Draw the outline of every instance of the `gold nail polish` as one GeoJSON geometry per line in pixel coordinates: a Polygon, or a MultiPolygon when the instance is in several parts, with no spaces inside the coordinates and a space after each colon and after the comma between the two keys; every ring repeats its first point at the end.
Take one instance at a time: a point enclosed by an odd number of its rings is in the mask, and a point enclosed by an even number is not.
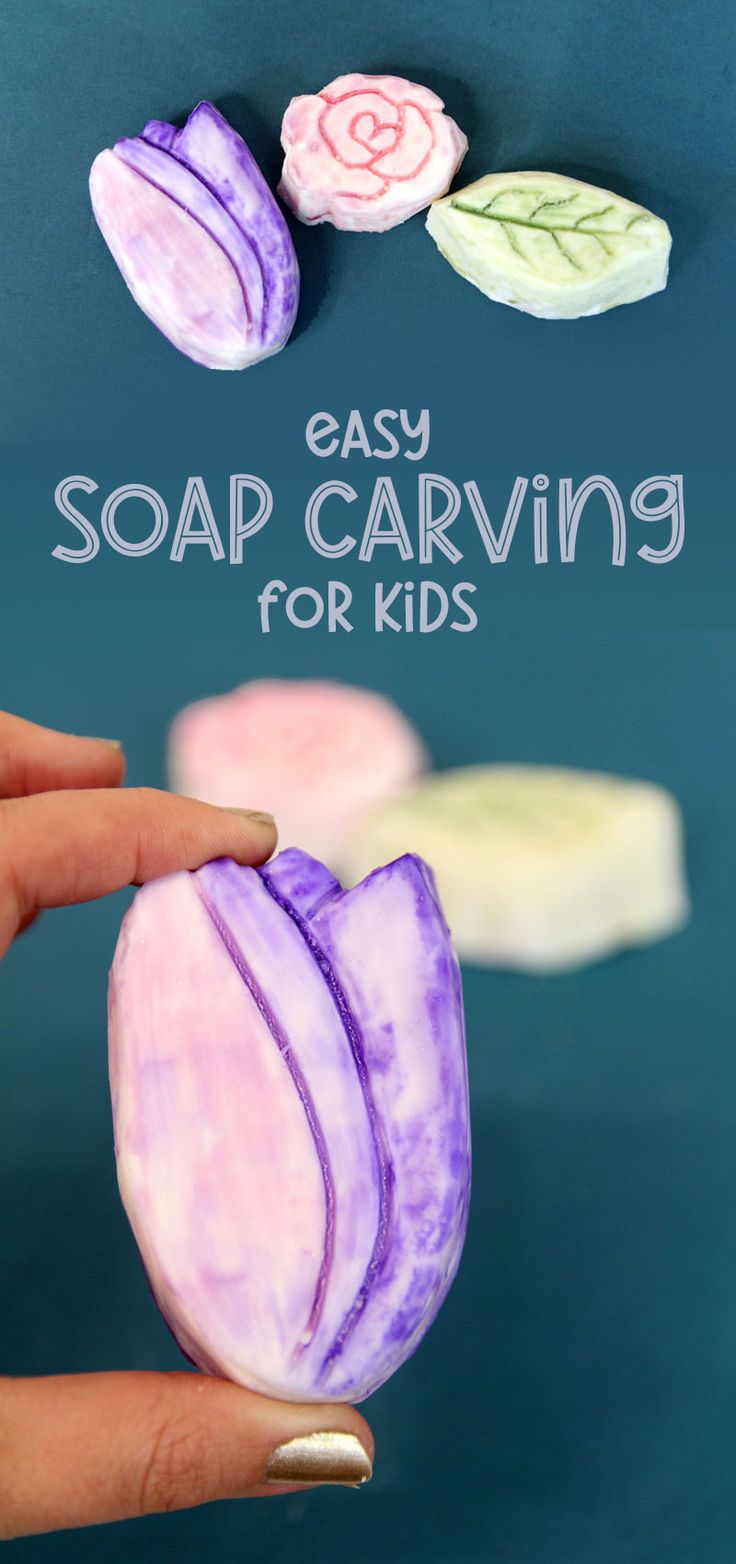
{"type": "Polygon", "coordinates": [[[265,1476],[267,1481],[306,1484],[336,1484],[360,1487],[372,1477],[372,1466],[366,1451],[355,1435],[334,1431],[322,1431],[296,1437],[279,1445],[272,1453],[267,1464],[265,1476]]]}
{"type": "Polygon", "coordinates": [[[227,806],[227,812],[239,816],[246,818],[256,823],[271,827],[275,826],[274,817],[269,813],[261,811],[231,806],[227,806]]]}

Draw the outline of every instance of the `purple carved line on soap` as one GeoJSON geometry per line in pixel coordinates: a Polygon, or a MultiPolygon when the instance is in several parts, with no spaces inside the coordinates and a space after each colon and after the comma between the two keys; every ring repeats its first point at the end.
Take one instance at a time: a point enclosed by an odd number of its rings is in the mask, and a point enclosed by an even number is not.
{"type": "Polygon", "coordinates": [[[328,902],[334,899],[341,894],[340,890],[330,886],[323,894],[313,905],[310,909],[309,918],[312,919],[326,906],[328,902]]]}
{"type": "Polygon", "coordinates": [[[263,306],[260,330],[262,337],[265,333],[270,300],[269,281],[259,251],[252,237],[248,234],[216,187],[210,183],[194,163],[169,147],[165,147],[145,134],[144,130],[138,139],[162,152],[193,175],[226,212],[233,224],[238,230],[253,254],[261,275],[263,287],[263,306]]]}
{"type": "Polygon", "coordinates": [[[388,1250],[392,1221],[393,1188],[395,1180],[394,1168],[386,1148],[380,1119],[371,1087],[360,1028],[329,958],[304,919],[288,899],[277,889],[265,867],[257,871],[273,899],[292,920],[299,931],[329,990],[347,1038],[356,1068],[367,1112],[379,1172],[379,1210],[376,1237],[361,1285],[321,1365],[321,1372],[325,1371],[340,1354],[351,1331],[361,1316],[366,1300],[383,1265],[388,1250]]]}
{"type": "MultiPolygon", "coordinates": [[[[235,273],[243,301],[247,320],[251,327],[254,323],[247,295],[239,269],[236,262],[221,241],[212,231],[207,224],[182,201],[146,173],[144,173],[126,158],[124,152],[119,151],[119,143],[113,150],[123,163],[153,188],[163,195],[195,222],[208,236],[226,258],[235,273]]],[[[165,151],[161,147],[156,150],[165,151]]]]}
{"type": "Polygon", "coordinates": [[[294,1357],[297,1361],[311,1341],[321,1318],[334,1251],[335,1197],[329,1154],[321,1124],[309,1089],[289,1043],[243,955],[225,919],[195,878],[196,891],[239,975],[247,988],[286,1064],[303,1107],[320,1165],[325,1195],[325,1228],[322,1258],[313,1300],[302,1341],[295,1350],[294,1357]]]}

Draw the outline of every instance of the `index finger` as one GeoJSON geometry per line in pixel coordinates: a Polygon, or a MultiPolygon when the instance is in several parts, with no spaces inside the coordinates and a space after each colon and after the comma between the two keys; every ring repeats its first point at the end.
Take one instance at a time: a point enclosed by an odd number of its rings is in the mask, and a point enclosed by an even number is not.
{"type": "Polygon", "coordinates": [[[23,796],[58,789],[110,787],[121,784],[125,771],[125,759],[120,744],[113,740],[81,737],[41,726],[0,710],[0,799],[23,796]]]}
{"type": "Polygon", "coordinates": [[[294,1404],[273,1400],[216,1378],[198,1374],[119,1372],[0,1380],[0,1423],[6,1448],[0,1474],[0,1539],[69,1527],[85,1526],[230,1498],[293,1492],[295,1488],[323,1483],[361,1486],[372,1474],[373,1438],[360,1413],[345,1404],[294,1404]]]}
{"type": "Polygon", "coordinates": [[[228,856],[240,863],[256,865],[266,861],[276,844],[276,830],[271,817],[258,812],[220,808],[163,792],[144,788],[119,791],[110,789],[45,793],[0,803],[0,956],[4,953],[21,923],[39,909],[81,902],[182,869],[194,869],[210,859],[228,856]]]}

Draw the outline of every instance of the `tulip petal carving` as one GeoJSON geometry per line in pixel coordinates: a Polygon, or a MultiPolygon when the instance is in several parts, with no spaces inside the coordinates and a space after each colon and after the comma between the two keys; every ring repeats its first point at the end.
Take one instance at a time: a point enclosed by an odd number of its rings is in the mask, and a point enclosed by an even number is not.
{"type": "Polygon", "coordinates": [[[379,1386],[417,1347],[447,1293],[460,1260],[469,1202],[470,1160],[466,1060],[459,970],[428,866],[408,854],[345,893],[326,867],[291,848],[257,872],[225,860],[148,884],[138,893],[120,934],[110,985],[110,1073],[120,1189],[157,1302],[184,1350],[199,1367],[274,1396],[307,1400],[361,1400],[379,1386]]]}
{"type": "Polygon", "coordinates": [[[283,348],[295,321],[299,292],[298,266],[288,227],[263,176],[245,143],[210,102],[201,102],[181,129],[155,120],[148,123],[139,137],[121,140],[98,155],[90,172],[90,192],[95,217],[114,259],[140,307],[174,345],[194,361],[214,369],[241,369],[283,348]]]}

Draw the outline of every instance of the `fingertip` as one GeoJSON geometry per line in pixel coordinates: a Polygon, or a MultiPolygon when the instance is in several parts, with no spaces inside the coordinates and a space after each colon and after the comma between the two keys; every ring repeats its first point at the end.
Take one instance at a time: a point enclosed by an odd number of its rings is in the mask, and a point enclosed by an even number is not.
{"type": "Polygon", "coordinates": [[[364,1416],[353,1406],[345,1406],[344,1410],[350,1429],[363,1446],[369,1461],[372,1471],[375,1455],[375,1440],[371,1427],[364,1416]]]}
{"type": "Polygon", "coordinates": [[[6,1538],[100,1523],[226,1499],[278,1495],[321,1485],[363,1487],[373,1474],[372,1432],[358,1411],[345,1404],[291,1404],[267,1398],[226,1381],[185,1372],[165,1373],[120,1372],[19,1380],[0,1379],[0,1419],[14,1457],[3,1472],[3,1500],[0,1535],[6,1538]]]}
{"type": "Polygon", "coordinates": [[[42,727],[0,711],[0,795],[3,799],[24,797],[39,793],[70,789],[78,790],[119,786],[125,775],[125,757],[119,741],[74,735],[42,727]]]}
{"type": "Polygon", "coordinates": [[[237,807],[228,807],[223,809],[224,813],[236,819],[245,834],[242,848],[232,854],[236,861],[245,864],[261,864],[271,857],[276,847],[278,838],[277,828],[273,816],[265,812],[237,807]]]}
{"type": "Polygon", "coordinates": [[[373,1461],[361,1439],[355,1433],[337,1429],[327,1429],[296,1435],[279,1445],[271,1452],[264,1475],[267,1484],[289,1485],[304,1487],[329,1485],[358,1488],[371,1480],[373,1473],[373,1461]]]}
{"type": "Polygon", "coordinates": [[[120,740],[94,736],[85,736],[82,740],[85,744],[94,745],[105,773],[106,779],[106,785],[119,785],[124,780],[127,769],[127,762],[123,746],[120,740]]]}

